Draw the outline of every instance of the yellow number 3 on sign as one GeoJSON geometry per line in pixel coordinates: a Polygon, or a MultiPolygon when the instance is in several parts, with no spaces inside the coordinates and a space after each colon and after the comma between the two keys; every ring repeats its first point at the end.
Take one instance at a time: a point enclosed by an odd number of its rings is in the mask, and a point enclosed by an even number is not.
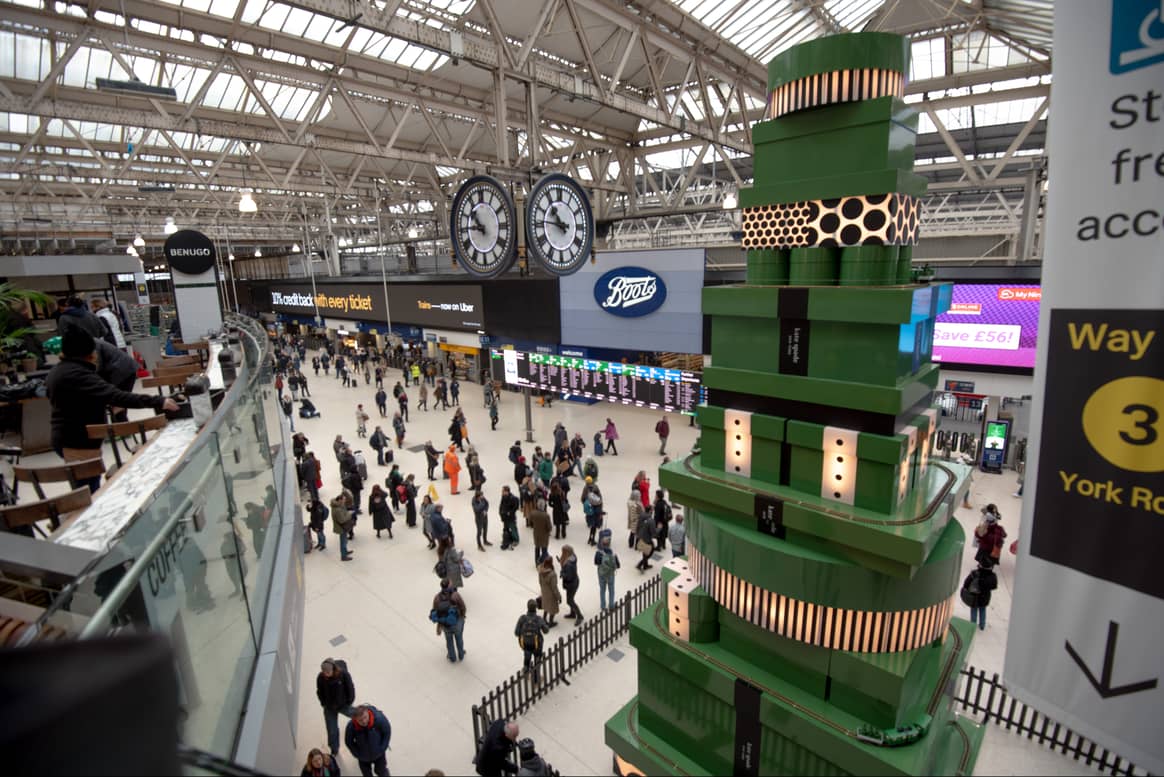
{"type": "Polygon", "coordinates": [[[1148,377],[1137,376],[1120,378],[1105,384],[1095,391],[1085,404],[1082,416],[1083,429],[1089,443],[1102,457],[1115,466],[1130,471],[1147,473],[1164,471],[1164,380],[1148,377]]]}

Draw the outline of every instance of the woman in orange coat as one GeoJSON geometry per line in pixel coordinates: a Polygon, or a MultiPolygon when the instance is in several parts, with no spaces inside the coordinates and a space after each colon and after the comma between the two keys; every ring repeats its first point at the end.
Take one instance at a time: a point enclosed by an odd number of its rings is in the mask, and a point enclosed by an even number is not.
{"type": "Polygon", "coordinates": [[[451,482],[451,494],[458,494],[458,476],[461,469],[461,465],[456,454],[456,446],[450,445],[444,457],[444,470],[451,482]]]}

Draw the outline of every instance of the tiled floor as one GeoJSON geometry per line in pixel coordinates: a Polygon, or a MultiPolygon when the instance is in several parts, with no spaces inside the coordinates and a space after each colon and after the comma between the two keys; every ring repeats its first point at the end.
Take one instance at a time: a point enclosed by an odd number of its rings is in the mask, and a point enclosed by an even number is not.
{"type": "MultiPolygon", "coordinates": [[[[374,703],[386,712],[394,725],[390,768],[412,774],[437,766],[452,774],[468,772],[472,756],[470,706],[521,665],[512,627],[538,588],[527,531],[519,550],[502,553],[497,544],[484,553],[475,550],[468,490],[450,497],[446,480],[435,485],[477,571],[462,591],[468,607],[465,635],[467,655],[464,663],[448,664],[443,644],[426,616],[438,585],[431,569],[436,560],[420,533],[397,522],[393,539],[376,539],[365,518],[357,530],[353,562],[340,563],[336,539],[330,536],[328,550],[308,556],[302,695],[299,714],[301,756],[326,740],[312,685],[321,659],[331,656],[346,658],[355,680],[358,701],[374,703]]],[[[635,651],[624,641],[617,646],[627,655],[618,663],[605,656],[595,659],[570,687],[555,690],[523,722],[523,733],[534,738],[543,754],[565,774],[608,774],[611,758],[602,741],[602,723],[635,692],[635,651]]],[[[621,432],[620,455],[597,459],[607,504],[619,504],[639,468],[657,477],[657,440],[652,431],[659,414],[610,404],[589,406],[558,401],[550,409],[533,405],[534,440],[545,448],[552,445],[552,426],[560,419],[571,434],[577,429],[588,439],[612,416],[621,432]]],[[[514,483],[506,451],[518,439],[528,453],[521,395],[504,392],[498,431],[490,431],[479,385],[464,383],[461,397],[470,433],[488,477],[486,495],[492,503],[490,537],[496,544],[500,534],[495,507],[501,485],[514,483]]],[[[363,448],[379,478],[387,476],[364,441],[356,439],[353,413],[357,401],[374,408],[374,387],[343,388],[333,376],[309,382],[322,418],[297,422],[324,463],[324,497],[333,495],[339,472],[329,446],[337,433],[363,448]]],[[[970,663],[989,672],[1002,672],[1015,558],[1007,553],[1002,562],[999,587],[989,608],[988,628],[975,638],[970,663]]],[[[1014,474],[995,476],[976,473],[970,507],[957,512],[968,533],[976,525],[981,505],[997,503],[1013,540],[1019,513],[1014,474]]],[[[429,439],[443,448],[451,411],[413,411],[403,451],[397,451],[397,461],[426,485],[423,453],[407,450],[429,439]]],[[[597,604],[597,587],[583,523],[576,514],[568,539],[579,553],[583,581],[578,600],[585,613],[592,614],[597,604]]],[[[1057,760],[1025,768],[1015,761],[1015,748],[1006,746],[1007,761],[987,759],[985,773],[1027,773],[1068,768],[1057,760]]],[[[633,553],[619,543],[622,511],[614,515],[616,546],[624,563],[618,581],[619,594],[642,578],[633,568],[633,553]]],[[[681,416],[672,416],[671,453],[688,451],[698,432],[681,416]]],[[[389,391],[400,373],[394,372],[385,384],[389,391]]],[[[563,542],[554,540],[550,550],[556,554],[563,542]]],[[[965,573],[974,565],[968,552],[965,573]]],[[[572,628],[567,620],[556,631],[572,628]]]]}

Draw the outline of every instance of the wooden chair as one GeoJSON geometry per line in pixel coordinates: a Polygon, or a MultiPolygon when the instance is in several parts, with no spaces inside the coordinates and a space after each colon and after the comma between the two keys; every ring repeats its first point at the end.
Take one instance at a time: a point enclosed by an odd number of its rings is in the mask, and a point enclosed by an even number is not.
{"type": "Polygon", "coordinates": [[[97,457],[79,461],[67,461],[63,464],[40,466],[15,465],[13,478],[17,487],[22,482],[31,483],[39,499],[47,499],[41,484],[48,483],[67,482],[71,489],[77,489],[85,481],[105,474],[106,469],[103,458],[97,457]]]}
{"type": "Polygon", "coordinates": [[[169,357],[164,357],[160,358],[156,365],[156,369],[168,368],[195,364],[201,364],[197,355],[187,355],[189,356],[169,357]]]}
{"type": "Polygon", "coordinates": [[[193,351],[201,363],[204,364],[209,352],[209,343],[205,340],[192,342],[174,341],[171,344],[174,350],[186,352],[188,353],[193,351]]]}
{"type": "Polygon", "coordinates": [[[192,364],[173,367],[158,367],[153,372],[153,376],[159,378],[180,378],[184,379],[190,376],[201,372],[203,368],[200,364],[192,364]]]}
{"type": "Polygon", "coordinates": [[[141,379],[141,388],[157,388],[159,396],[163,394],[162,387],[170,387],[172,393],[184,387],[188,376],[174,377],[160,377],[154,376],[141,379]]]}
{"type": "Polygon", "coordinates": [[[158,430],[164,427],[168,422],[165,415],[155,415],[143,419],[114,423],[87,425],[86,429],[89,440],[108,440],[111,444],[115,456],[116,464],[112,471],[120,468],[123,464],[117,444],[118,440],[122,438],[133,437],[143,444],[147,441],[146,432],[158,430]]]}
{"type": "Polygon", "coordinates": [[[81,487],[61,496],[12,506],[0,507],[0,528],[9,531],[17,530],[23,527],[30,527],[43,536],[47,536],[37,524],[41,521],[48,520],[54,530],[60,527],[61,517],[89,506],[91,502],[91,493],[88,487],[81,487]]]}

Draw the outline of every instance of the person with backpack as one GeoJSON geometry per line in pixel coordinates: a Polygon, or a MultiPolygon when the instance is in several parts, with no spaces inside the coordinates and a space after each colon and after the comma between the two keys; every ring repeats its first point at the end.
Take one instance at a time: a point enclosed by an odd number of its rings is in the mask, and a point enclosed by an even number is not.
{"type": "Polygon", "coordinates": [[[430,440],[425,442],[424,452],[426,458],[427,474],[429,481],[435,481],[434,471],[440,462],[440,452],[435,447],[430,440]]]}
{"type": "Polygon", "coordinates": [[[660,421],[655,425],[655,431],[659,438],[660,444],[659,455],[665,455],[665,450],[670,430],[667,416],[664,414],[660,421]]]}
{"type": "Polygon", "coordinates": [[[378,466],[385,466],[384,450],[390,445],[387,437],[380,426],[376,426],[369,440],[369,444],[376,452],[378,466]]]}
{"type": "Polygon", "coordinates": [[[577,558],[572,545],[563,545],[559,559],[561,570],[560,577],[569,610],[562,618],[575,620],[575,627],[580,626],[584,618],[575,600],[576,594],[580,586],[580,579],[577,568],[577,558]]]}
{"type": "Polygon", "coordinates": [[[599,536],[598,546],[595,555],[595,564],[597,568],[600,593],[600,609],[607,610],[607,595],[609,595],[610,608],[615,607],[615,575],[621,564],[611,545],[612,533],[611,529],[603,529],[599,536]]]}
{"type": "Polygon", "coordinates": [[[655,523],[659,528],[656,549],[661,552],[665,550],[667,541],[672,513],[671,507],[664,497],[664,491],[658,488],[655,493],[655,500],[653,504],[653,515],[655,523]]]}
{"type": "Polygon", "coordinates": [[[596,463],[593,458],[587,458],[582,468],[582,474],[584,478],[588,478],[595,482],[597,481],[599,471],[596,463]]]}
{"type": "MultiPolygon", "coordinates": [[[[515,440],[514,444],[510,448],[508,454],[508,459],[510,463],[516,465],[523,455],[520,441],[515,440]]],[[[520,484],[520,479],[518,481],[520,484]]]]}
{"type": "Polygon", "coordinates": [[[518,642],[523,651],[523,670],[528,673],[532,670],[533,682],[538,684],[540,662],[543,655],[544,640],[543,635],[549,632],[549,626],[543,618],[537,614],[538,603],[534,598],[527,601],[527,612],[518,619],[513,634],[518,638],[518,642]]]}
{"type": "Polygon", "coordinates": [[[402,448],[403,441],[405,437],[406,431],[405,425],[400,412],[394,414],[392,422],[396,440],[397,447],[402,448]]]}
{"type": "Polygon", "coordinates": [[[317,696],[323,710],[329,749],[333,756],[338,754],[340,741],[338,722],[338,715],[343,714],[350,717],[353,712],[352,706],[355,700],[354,684],[345,661],[328,657],[321,664],[321,670],[317,677],[317,696]]]}
{"type": "Polygon", "coordinates": [[[1000,560],[1007,533],[1000,523],[1002,518],[995,504],[987,504],[981,511],[984,520],[975,528],[975,540],[978,546],[975,558],[980,564],[986,562],[996,566],[1000,560]]]}
{"type": "Polygon", "coordinates": [[[441,589],[434,597],[430,619],[437,624],[437,632],[445,636],[448,661],[453,664],[458,660],[464,660],[465,653],[463,641],[464,623],[467,611],[464,601],[448,577],[440,580],[441,589]]]}
{"type": "Polygon", "coordinates": [[[673,523],[668,531],[673,557],[679,557],[685,555],[685,546],[686,530],[682,513],[675,513],[673,523]]]}
{"type": "Polygon", "coordinates": [[[369,497],[368,512],[373,522],[373,528],[376,532],[376,537],[380,538],[381,531],[387,531],[390,539],[393,538],[392,527],[394,520],[393,512],[389,507],[387,496],[379,484],[374,484],[369,497]]]}
{"type": "Polygon", "coordinates": [[[501,498],[499,502],[499,515],[503,524],[501,550],[511,550],[519,544],[519,538],[517,528],[517,512],[519,508],[519,499],[512,494],[508,486],[503,486],[501,498]]]}
{"type": "Polygon", "coordinates": [[[993,590],[997,589],[997,577],[992,568],[994,564],[984,561],[965,578],[960,592],[960,596],[964,603],[970,607],[970,619],[972,623],[977,623],[980,630],[984,630],[986,625],[986,609],[990,602],[993,590]]]}
{"type": "Polygon", "coordinates": [[[485,546],[490,546],[493,544],[487,540],[487,530],[489,502],[483,495],[479,487],[474,493],[471,504],[474,514],[476,529],[476,540],[479,551],[485,552],[485,546]]]}
{"type": "Polygon", "coordinates": [[[655,542],[658,532],[652,511],[646,510],[641,515],[636,534],[636,541],[635,549],[642,554],[642,559],[636,566],[642,573],[654,566],[649,563],[655,551],[655,542]]]}
{"type": "Polygon", "coordinates": [[[513,763],[511,756],[519,736],[519,725],[515,722],[498,719],[491,722],[483,738],[473,761],[476,767],[476,773],[482,777],[500,777],[504,774],[517,774],[518,766],[513,763]]]}
{"type": "Polygon", "coordinates": [[[519,455],[514,463],[514,479],[519,488],[530,474],[530,468],[528,467],[524,456],[519,455]]]}
{"type": "MultiPolygon", "coordinates": [[[[351,509],[353,518],[358,516],[360,512],[359,507],[362,490],[363,486],[363,482],[359,475],[358,469],[354,467],[344,469],[341,474],[341,487],[348,492],[352,501],[351,509]]],[[[349,531],[349,539],[353,538],[349,531]]]]}
{"type": "Polygon", "coordinates": [[[417,508],[416,504],[417,488],[415,484],[415,475],[409,474],[401,484],[396,487],[397,498],[398,502],[403,501],[406,511],[406,525],[410,528],[415,528],[417,520],[417,508]]]}
{"type": "Polygon", "coordinates": [[[373,774],[383,777],[389,775],[386,759],[386,751],[390,748],[391,726],[383,712],[370,705],[364,704],[357,708],[348,723],[345,733],[345,743],[349,751],[357,761],[362,775],[369,777],[373,774]]]}
{"type": "Polygon", "coordinates": [[[582,503],[587,525],[589,531],[588,544],[592,546],[598,545],[595,539],[597,531],[602,527],[604,512],[602,495],[600,490],[590,477],[586,477],[586,482],[582,490],[582,503]]]}
{"type": "Polygon", "coordinates": [[[403,477],[399,469],[399,465],[394,463],[391,468],[389,475],[385,479],[384,484],[387,489],[392,506],[393,512],[399,512],[400,507],[400,503],[398,487],[403,481],[403,477]]]}
{"type": "Polygon", "coordinates": [[[381,417],[386,419],[387,415],[387,394],[381,386],[374,395],[375,402],[381,417]]]}
{"type": "Polygon", "coordinates": [[[553,629],[557,624],[554,619],[560,608],[561,596],[558,586],[558,576],[555,570],[553,557],[547,553],[538,568],[541,607],[543,611],[543,616],[548,626],[553,629]]]}
{"type": "Polygon", "coordinates": [[[330,508],[333,525],[333,533],[338,534],[340,538],[341,561],[350,561],[352,556],[348,548],[348,542],[352,534],[355,520],[351,510],[352,500],[351,494],[346,489],[331,501],[330,508]]]}
{"type": "Polygon", "coordinates": [[[319,498],[318,494],[315,494],[306,505],[309,517],[309,528],[315,532],[317,540],[316,550],[324,550],[326,546],[325,522],[329,515],[328,509],[319,498]]]}

